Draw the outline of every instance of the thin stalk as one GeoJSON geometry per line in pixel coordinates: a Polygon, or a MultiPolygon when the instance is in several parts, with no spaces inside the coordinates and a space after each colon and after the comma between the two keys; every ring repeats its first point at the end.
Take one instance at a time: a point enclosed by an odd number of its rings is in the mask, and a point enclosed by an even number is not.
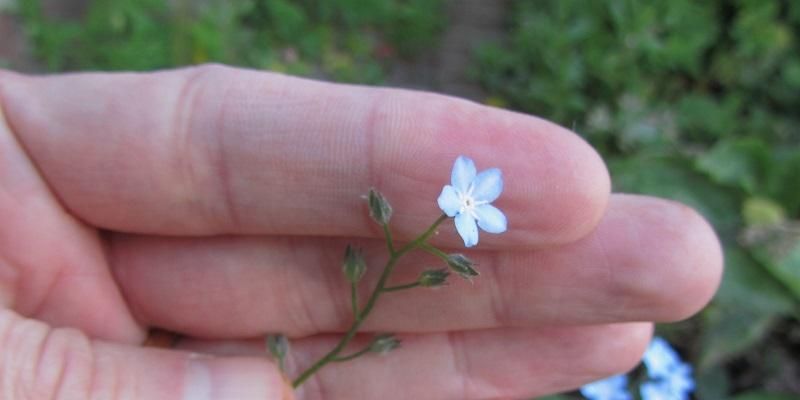
{"type": "MultiPolygon", "coordinates": [[[[448,216],[443,214],[422,234],[412,241],[396,251],[392,251],[377,284],[360,313],[358,313],[351,326],[339,343],[329,352],[297,377],[293,382],[293,387],[297,388],[321,368],[327,364],[336,360],[339,354],[349,343],[355,336],[358,330],[373,309],[379,297],[384,291],[387,282],[398,260],[405,254],[414,249],[419,247],[424,243],[432,236],[436,229],[448,216]]],[[[388,241],[391,236],[387,236],[388,241]]],[[[387,226],[386,232],[389,231],[387,226]]]]}
{"type": "Polygon", "coordinates": [[[385,292],[390,292],[408,289],[416,287],[417,287],[421,284],[418,282],[414,282],[407,284],[388,287],[387,287],[382,290],[385,292]]]}
{"type": "Polygon", "coordinates": [[[440,258],[447,263],[449,258],[449,255],[441,250],[430,245],[426,243],[423,243],[419,248],[431,254],[440,258]]]}
{"type": "Polygon", "coordinates": [[[351,304],[353,316],[357,319],[359,317],[358,304],[358,296],[357,283],[353,282],[351,282],[351,304]]]}
{"type": "Polygon", "coordinates": [[[332,362],[342,362],[351,360],[356,358],[362,355],[367,353],[371,350],[371,346],[368,346],[363,349],[357,352],[347,356],[337,357],[332,360],[332,362]]]}
{"type": "Polygon", "coordinates": [[[382,226],[387,246],[390,256],[394,255],[395,253],[393,241],[391,232],[389,229],[388,224],[383,224],[382,226]]]}

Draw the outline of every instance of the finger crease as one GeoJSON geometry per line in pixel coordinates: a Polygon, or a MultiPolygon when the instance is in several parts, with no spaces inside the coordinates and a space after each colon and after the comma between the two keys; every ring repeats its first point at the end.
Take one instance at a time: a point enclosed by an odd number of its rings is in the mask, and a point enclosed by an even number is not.
{"type": "Polygon", "coordinates": [[[490,303],[495,326],[507,326],[512,323],[510,316],[509,307],[511,302],[507,300],[506,293],[502,286],[498,271],[502,270],[501,260],[502,256],[499,252],[489,252],[490,266],[482,272],[490,276],[482,277],[481,282],[485,283],[489,288],[490,303]]]}
{"type": "Polygon", "coordinates": [[[464,338],[462,333],[453,331],[444,333],[451,356],[451,363],[453,371],[453,375],[459,383],[459,398],[470,398],[471,388],[469,373],[469,364],[463,342],[464,338]]]}
{"type": "Polygon", "coordinates": [[[223,134],[223,126],[229,106],[231,102],[226,100],[231,97],[232,88],[228,87],[225,91],[223,97],[224,99],[215,123],[217,128],[214,130],[217,141],[216,169],[219,185],[221,189],[221,196],[225,205],[225,213],[227,217],[227,225],[231,231],[237,231],[240,226],[240,218],[234,197],[234,193],[231,182],[228,152],[225,139],[227,135],[223,134]]]}

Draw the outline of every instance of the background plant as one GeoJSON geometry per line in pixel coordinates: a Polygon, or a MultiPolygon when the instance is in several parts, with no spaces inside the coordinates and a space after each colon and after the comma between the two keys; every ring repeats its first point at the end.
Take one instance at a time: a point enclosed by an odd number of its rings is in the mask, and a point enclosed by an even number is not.
{"type": "Polygon", "coordinates": [[[409,57],[432,43],[443,24],[441,0],[325,0],[207,0],[203,1],[181,0],[98,0],[90,2],[83,18],[76,20],[57,20],[43,14],[41,0],[19,0],[18,9],[38,57],[53,71],[98,69],[107,70],[149,70],[211,61],[351,82],[376,83],[382,79],[387,61],[403,57],[409,57]]]}
{"type": "Polygon", "coordinates": [[[477,54],[476,78],[491,93],[490,102],[553,119],[583,134],[608,160],[616,191],[645,193],[675,199],[695,207],[712,222],[724,241],[727,268],[722,288],[711,306],[694,319],[661,330],[686,353],[698,369],[698,399],[724,399],[738,392],[740,400],[785,398],[765,391],[800,394],[798,301],[800,297],[800,145],[800,2],[777,0],[649,1],[613,0],[598,2],[573,0],[514,1],[505,43],[482,46],[477,54]]]}

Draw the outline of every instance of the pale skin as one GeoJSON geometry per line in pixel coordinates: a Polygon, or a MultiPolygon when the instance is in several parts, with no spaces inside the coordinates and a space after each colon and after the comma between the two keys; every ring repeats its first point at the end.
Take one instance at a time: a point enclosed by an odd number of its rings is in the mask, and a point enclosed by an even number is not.
{"type": "MultiPolygon", "coordinates": [[[[427,93],[338,85],[214,65],[147,74],[89,74],[31,77],[0,70],[0,398],[12,400],[47,399],[352,399],[523,399],[564,390],[634,367],[650,339],[653,321],[676,321],[693,315],[711,299],[721,277],[722,257],[717,238],[706,221],[684,205],[654,198],[610,193],[609,176],[601,158],[576,135],[545,120],[427,93]],[[509,231],[501,235],[481,234],[479,246],[467,251],[448,220],[432,241],[439,247],[465,252],[477,262],[482,275],[471,285],[452,276],[450,286],[436,290],[416,289],[385,294],[364,326],[364,332],[396,332],[404,345],[387,356],[371,355],[326,367],[292,395],[274,364],[264,355],[263,334],[282,331],[293,339],[288,374],[295,375],[332,347],[350,322],[349,287],[340,271],[345,244],[360,243],[374,268],[365,276],[364,293],[375,283],[384,254],[381,229],[368,218],[362,196],[372,185],[383,192],[396,209],[391,226],[396,240],[411,240],[441,214],[435,200],[448,180],[453,161],[460,153],[475,159],[479,169],[499,167],[505,176],[505,192],[494,204],[508,215],[509,231]],[[174,349],[157,349],[141,345],[153,326],[187,335],[174,349]]],[[[404,284],[437,260],[422,254],[403,260],[393,281],[404,284]]]]}

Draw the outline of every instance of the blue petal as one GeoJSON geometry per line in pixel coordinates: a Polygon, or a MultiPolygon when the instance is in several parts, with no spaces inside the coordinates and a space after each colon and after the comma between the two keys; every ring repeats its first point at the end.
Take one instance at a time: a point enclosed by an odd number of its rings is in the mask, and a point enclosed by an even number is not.
{"type": "Polygon", "coordinates": [[[475,178],[477,171],[474,162],[470,158],[463,156],[459,156],[456,160],[453,167],[451,177],[451,183],[454,188],[465,194],[475,178]]]}
{"type": "Polygon", "coordinates": [[[681,400],[689,398],[680,396],[676,397],[663,382],[657,381],[649,381],[644,383],[640,387],[640,395],[643,400],[650,400],[681,399],[681,400]]]}
{"type": "Polygon", "coordinates": [[[478,243],[478,230],[476,222],[468,213],[460,213],[455,218],[455,225],[457,231],[464,241],[465,247],[472,247],[478,243]]]}
{"type": "Polygon", "coordinates": [[[498,198],[503,189],[503,181],[501,171],[497,168],[491,168],[481,172],[475,177],[472,195],[476,201],[481,201],[492,202],[498,198]]]}
{"type": "Polygon", "coordinates": [[[587,384],[580,388],[581,394],[588,399],[593,400],[629,400],[633,397],[627,390],[628,379],[626,375],[623,374],[614,376],[587,384]]]}
{"type": "Polygon", "coordinates": [[[488,204],[484,204],[475,208],[475,213],[478,218],[478,226],[482,229],[487,232],[496,234],[505,232],[507,228],[507,220],[505,215],[500,210],[493,206],[488,204]]]}
{"type": "Polygon", "coordinates": [[[449,185],[445,185],[440,195],[437,200],[439,206],[442,211],[449,217],[454,217],[460,209],[461,205],[458,195],[455,188],[449,185]]]}
{"type": "Polygon", "coordinates": [[[675,350],[669,345],[667,341],[659,337],[654,337],[644,355],[643,360],[648,372],[648,376],[652,378],[661,378],[670,375],[673,368],[681,363],[681,359],[675,350]]]}
{"type": "Polygon", "coordinates": [[[692,377],[692,369],[690,365],[683,363],[679,363],[673,370],[671,374],[664,380],[673,392],[684,394],[693,391],[695,387],[694,381],[692,377]]]}

